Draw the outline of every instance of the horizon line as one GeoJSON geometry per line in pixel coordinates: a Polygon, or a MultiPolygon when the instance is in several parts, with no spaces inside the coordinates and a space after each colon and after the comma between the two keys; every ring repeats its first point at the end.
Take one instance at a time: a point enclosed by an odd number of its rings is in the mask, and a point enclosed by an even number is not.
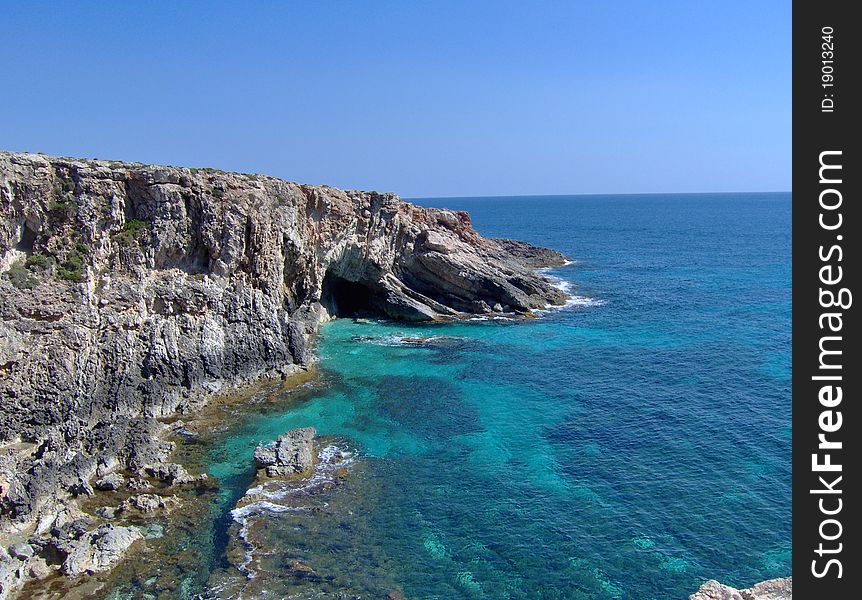
{"type": "Polygon", "coordinates": [[[25,150],[11,150],[0,147],[0,153],[7,154],[29,154],[58,159],[103,162],[118,162],[152,167],[181,168],[191,169],[196,168],[210,168],[217,171],[242,175],[250,174],[270,177],[302,185],[308,185],[338,189],[349,191],[375,191],[381,193],[392,193],[405,200],[415,200],[505,198],[536,198],[610,196],[691,195],[750,194],[754,193],[773,194],[792,193],[792,190],[781,190],[759,191],[754,190],[734,191],[665,192],[587,192],[543,194],[522,194],[502,195],[498,194],[480,195],[447,195],[443,196],[427,195],[405,195],[393,190],[372,189],[356,186],[333,185],[325,183],[310,183],[297,178],[280,175],[273,175],[260,171],[247,172],[229,168],[213,167],[194,167],[183,165],[174,165],[158,162],[152,163],[127,159],[108,159],[96,157],[72,156],[25,150]]]}
{"type": "Polygon", "coordinates": [[[718,191],[696,192],[633,192],[595,193],[529,194],[495,195],[442,196],[399,196],[405,200],[423,200],[456,199],[513,198],[540,198],[573,197],[618,196],[632,196],[705,195],[757,194],[790,194],[793,190],[771,190],[767,191],[751,190],[749,191],[718,191]]]}

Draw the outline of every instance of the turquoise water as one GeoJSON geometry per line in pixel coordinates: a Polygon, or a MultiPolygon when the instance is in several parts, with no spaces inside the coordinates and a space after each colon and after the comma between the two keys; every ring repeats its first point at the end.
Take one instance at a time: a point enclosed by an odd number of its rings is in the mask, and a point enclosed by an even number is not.
{"type": "Polygon", "coordinates": [[[261,413],[230,433],[212,455],[211,472],[222,479],[226,499],[239,495],[250,482],[249,465],[254,445],[294,427],[311,426],[355,452],[358,466],[317,517],[283,513],[267,514],[266,543],[281,550],[293,548],[329,582],[308,582],[331,592],[342,582],[372,598],[399,587],[408,598],[631,599],[686,598],[707,577],[740,586],[790,573],[791,528],[791,372],[791,203],[789,194],[427,199],[423,204],[468,210],[480,234],[511,237],[559,249],[576,262],[549,273],[575,285],[579,303],[528,322],[486,321],[418,326],[387,322],[341,319],[324,326],[319,346],[322,385],[300,394],[289,410],[261,413]],[[431,338],[417,344],[402,338],[431,338]]]}

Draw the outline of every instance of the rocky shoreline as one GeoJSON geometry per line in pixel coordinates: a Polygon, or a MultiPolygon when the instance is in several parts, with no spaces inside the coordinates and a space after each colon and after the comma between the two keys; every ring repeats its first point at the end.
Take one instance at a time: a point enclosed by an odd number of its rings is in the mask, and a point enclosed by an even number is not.
{"type": "Polygon", "coordinates": [[[108,522],[125,510],[143,513],[170,510],[175,490],[202,483],[170,458],[175,446],[168,438],[177,428],[167,422],[182,414],[192,415],[214,396],[265,380],[290,379],[313,365],[312,341],[320,324],[336,316],[368,314],[413,321],[458,319],[481,315],[529,316],[534,310],[565,303],[567,296],[534,269],[565,263],[563,254],[519,242],[483,238],[475,232],[466,213],[413,206],[394,195],[302,185],[264,176],[197,169],[1,152],[0,157],[0,538],[0,599],[33,580],[110,569],[140,538],[136,530],[108,522]],[[122,506],[102,507],[100,514],[84,514],[79,505],[104,493],[128,495],[122,506]]]}
{"type": "Polygon", "coordinates": [[[689,596],[689,600],[792,600],[792,577],[769,580],[762,582],[741,590],[722,584],[715,580],[705,582],[697,592],[689,596]]]}
{"type": "MultiPolygon", "coordinates": [[[[338,316],[367,315],[414,321],[528,316],[549,306],[564,304],[568,296],[535,270],[566,263],[563,254],[516,241],[483,238],[475,232],[466,213],[413,206],[394,195],[298,184],[264,176],[197,169],[0,152],[0,571],[0,599],[39,592],[45,599],[97,595],[103,582],[86,578],[108,572],[161,536],[158,521],[177,514],[199,490],[212,492],[218,484],[190,472],[173,457],[177,439],[204,406],[261,383],[306,381],[314,365],[313,344],[319,324],[338,316]]],[[[347,452],[320,442],[312,430],[297,430],[256,451],[258,482],[233,510],[252,513],[255,504],[309,484],[317,495],[341,485],[352,462],[347,452]]],[[[691,599],[785,600],[791,598],[791,579],[769,581],[741,591],[709,581],[691,599]]],[[[243,516],[237,524],[227,552],[235,572],[249,574],[255,524],[243,516]]],[[[297,559],[291,573],[295,581],[318,581],[316,568],[297,559]]],[[[219,572],[212,585],[245,587],[250,579],[219,572]]],[[[400,343],[452,343],[444,338],[405,338],[400,343]]],[[[279,507],[293,509],[289,501],[277,500],[279,507]]],[[[391,598],[403,597],[393,584],[391,598]]]]}

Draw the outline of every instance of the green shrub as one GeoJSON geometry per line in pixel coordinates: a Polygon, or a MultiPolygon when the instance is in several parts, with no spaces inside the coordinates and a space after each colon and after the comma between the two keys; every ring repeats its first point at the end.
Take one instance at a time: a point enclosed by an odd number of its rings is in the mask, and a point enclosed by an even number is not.
{"type": "Polygon", "coordinates": [[[75,188],[75,184],[70,176],[58,174],[53,187],[56,196],[61,197],[74,192],[75,188]]]}
{"type": "Polygon", "coordinates": [[[125,223],[123,231],[131,233],[133,235],[137,235],[139,232],[147,229],[148,225],[146,222],[138,219],[132,219],[125,223]]]}
{"type": "Polygon", "coordinates": [[[53,259],[40,253],[35,253],[27,258],[25,264],[26,267],[31,270],[35,269],[44,270],[48,269],[53,264],[53,259]]]}
{"type": "Polygon", "coordinates": [[[49,203],[49,211],[55,212],[54,211],[70,213],[76,210],[78,206],[78,199],[70,193],[65,193],[56,200],[49,203]]]}
{"type": "Polygon", "coordinates": [[[13,286],[19,289],[32,289],[37,286],[38,280],[31,275],[23,260],[17,260],[4,275],[9,279],[13,286]]]}
{"type": "Polygon", "coordinates": [[[57,279],[67,281],[75,282],[77,283],[82,281],[84,276],[85,266],[83,258],[77,251],[72,251],[65,261],[58,266],[56,273],[57,279]]]}
{"type": "Polygon", "coordinates": [[[125,246],[130,246],[138,242],[141,232],[148,232],[149,226],[147,222],[137,219],[131,219],[125,223],[122,231],[116,234],[115,238],[118,243],[125,246]]]}
{"type": "Polygon", "coordinates": [[[53,186],[53,193],[54,199],[49,204],[49,211],[65,212],[68,213],[77,209],[78,204],[78,200],[75,195],[75,183],[69,174],[65,173],[57,173],[53,186]]]}

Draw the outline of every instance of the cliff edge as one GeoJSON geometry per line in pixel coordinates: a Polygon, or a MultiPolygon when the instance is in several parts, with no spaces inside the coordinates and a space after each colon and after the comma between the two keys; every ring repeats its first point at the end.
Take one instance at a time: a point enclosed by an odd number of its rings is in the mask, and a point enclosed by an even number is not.
{"type": "Polygon", "coordinates": [[[366,313],[407,320],[455,319],[477,314],[522,314],[566,301],[566,296],[533,269],[564,262],[562,254],[517,242],[482,238],[472,227],[467,213],[417,207],[393,195],[297,184],[271,177],[218,171],[0,152],[0,535],[50,533],[74,497],[93,494],[93,482],[119,470],[182,479],[188,475],[166,462],[173,445],[160,439],[160,419],[191,410],[209,394],[270,376],[287,376],[313,361],[310,344],[319,324],[334,316],[366,313]]]}

